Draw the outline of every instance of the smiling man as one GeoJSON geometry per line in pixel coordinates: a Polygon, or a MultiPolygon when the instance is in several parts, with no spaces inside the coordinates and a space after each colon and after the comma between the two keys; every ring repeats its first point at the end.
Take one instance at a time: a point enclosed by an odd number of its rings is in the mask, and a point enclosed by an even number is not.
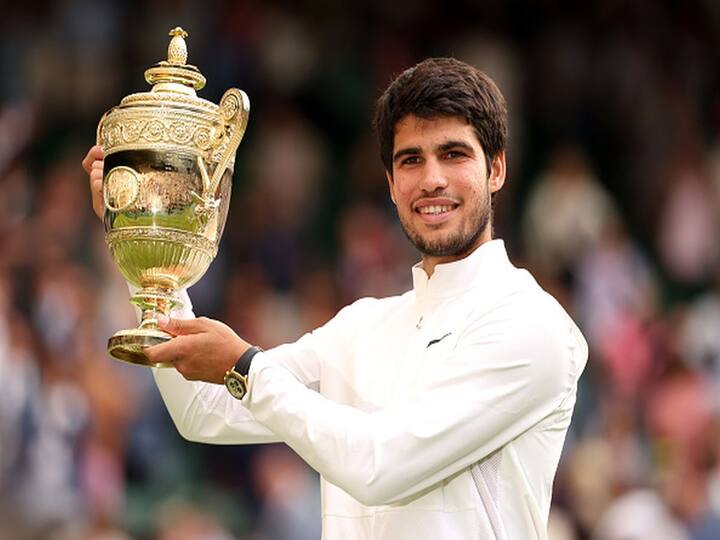
{"type": "MultiPolygon", "coordinates": [[[[329,323],[294,342],[263,352],[247,343],[226,325],[204,318],[183,320],[191,311],[163,323],[176,338],[146,351],[153,361],[175,364],[176,369],[155,369],[155,379],[179,432],[189,440],[229,444],[284,441],[322,475],[323,538],[332,539],[488,539],[519,540],[546,539],[552,484],[575,402],[577,382],[587,360],[587,346],[580,332],[559,304],[538,286],[530,274],[511,265],[501,240],[492,240],[492,197],[505,183],[506,106],[496,85],[477,69],[453,59],[429,59],[402,73],[378,100],[375,122],[390,193],[405,233],[422,255],[422,261],[412,268],[414,289],[398,297],[361,299],[340,311],[329,323]]],[[[94,147],[85,159],[96,210],[101,215],[102,150],[94,147]]]]}
{"type": "Polygon", "coordinates": [[[436,264],[457,260],[466,256],[477,247],[491,239],[491,195],[502,186],[505,176],[505,152],[498,152],[489,164],[473,128],[465,119],[457,117],[421,118],[411,113],[398,120],[394,130],[394,152],[392,162],[386,173],[393,202],[396,204],[400,221],[405,234],[424,256],[423,268],[430,276],[436,264]]]}

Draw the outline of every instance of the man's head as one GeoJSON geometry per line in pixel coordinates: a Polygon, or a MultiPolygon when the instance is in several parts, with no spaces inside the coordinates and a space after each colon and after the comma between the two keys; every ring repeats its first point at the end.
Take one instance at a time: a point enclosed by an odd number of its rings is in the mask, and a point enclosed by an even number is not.
{"type": "Polygon", "coordinates": [[[405,233],[422,253],[441,262],[461,258],[490,237],[491,225],[491,197],[502,186],[505,176],[505,148],[507,136],[507,112],[504,98],[492,80],[481,72],[469,65],[453,58],[428,59],[405,71],[394,80],[378,101],[374,123],[379,138],[381,157],[386,169],[391,195],[398,209],[398,214],[405,233]]]}
{"type": "Polygon", "coordinates": [[[392,82],[377,102],[374,123],[380,146],[381,159],[387,171],[392,175],[392,159],[395,129],[399,121],[407,115],[412,115],[426,119],[451,116],[463,117],[473,128],[489,162],[505,149],[507,137],[507,111],[505,99],[493,81],[486,74],[463,62],[452,58],[430,58],[404,71],[392,82]]]}

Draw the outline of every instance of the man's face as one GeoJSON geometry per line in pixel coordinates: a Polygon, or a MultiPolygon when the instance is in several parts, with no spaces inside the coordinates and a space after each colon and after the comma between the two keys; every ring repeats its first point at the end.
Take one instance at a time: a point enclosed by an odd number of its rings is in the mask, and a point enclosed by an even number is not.
{"type": "Polygon", "coordinates": [[[391,195],[395,203],[403,230],[414,245],[427,257],[437,258],[437,262],[447,262],[461,258],[491,237],[491,207],[490,194],[501,188],[505,175],[505,159],[504,152],[494,159],[489,170],[484,152],[471,125],[459,117],[444,117],[424,119],[409,114],[396,124],[393,154],[393,175],[388,177],[391,195]]]}

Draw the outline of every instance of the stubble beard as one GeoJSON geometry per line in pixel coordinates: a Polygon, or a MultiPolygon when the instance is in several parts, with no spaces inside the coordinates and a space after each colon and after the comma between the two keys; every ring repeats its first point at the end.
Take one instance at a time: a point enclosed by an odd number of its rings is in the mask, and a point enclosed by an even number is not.
{"type": "Polygon", "coordinates": [[[477,206],[477,210],[468,217],[470,223],[468,227],[461,226],[458,231],[445,238],[433,241],[428,241],[407,221],[399,215],[400,224],[405,235],[416,248],[424,255],[434,257],[454,257],[466,255],[475,247],[478,240],[490,223],[492,212],[492,207],[489,195],[484,197],[482,204],[477,206]]]}

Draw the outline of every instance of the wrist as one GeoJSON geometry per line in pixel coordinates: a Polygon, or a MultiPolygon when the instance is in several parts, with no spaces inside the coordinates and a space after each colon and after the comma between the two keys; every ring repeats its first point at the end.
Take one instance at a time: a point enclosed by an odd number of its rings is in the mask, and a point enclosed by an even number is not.
{"type": "Polygon", "coordinates": [[[251,346],[242,353],[233,367],[226,372],[224,378],[224,383],[230,394],[237,399],[242,399],[247,392],[248,384],[248,376],[252,361],[256,354],[262,351],[261,347],[251,346]]]}
{"type": "Polygon", "coordinates": [[[262,352],[261,348],[257,346],[250,346],[240,355],[235,364],[233,369],[238,373],[246,377],[248,376],[250,369],[251,364],[253,359],[257,353],[262,352]]]}

